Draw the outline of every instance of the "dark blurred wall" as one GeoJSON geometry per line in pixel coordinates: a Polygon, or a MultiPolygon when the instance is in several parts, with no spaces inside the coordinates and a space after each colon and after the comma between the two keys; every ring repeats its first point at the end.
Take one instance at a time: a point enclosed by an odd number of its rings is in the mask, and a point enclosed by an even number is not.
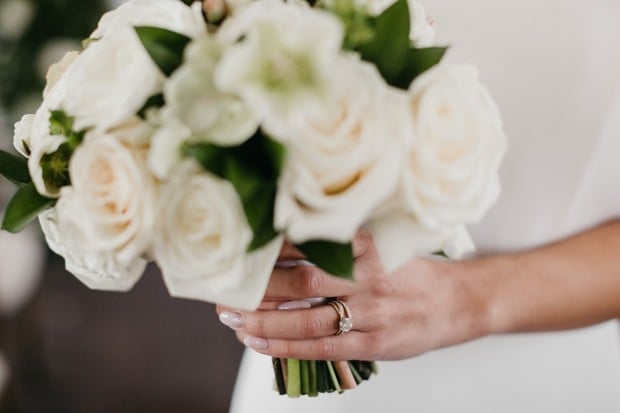
{"type": "Polygon", "coordinates": [[[233,385],[242,350],[231,330],[219,324],[211,304],[169,298],[157,269],[151,268],[133,291],[123,294],[90,291],[64,270],[59,259],[52,257],[49,261],[43,285],[36,299],[16,318],[4,321],[2,337],[13,372],[13,381],[1,412],[73,412],[77,413],[140,412],[227,412],[233,385]]]}

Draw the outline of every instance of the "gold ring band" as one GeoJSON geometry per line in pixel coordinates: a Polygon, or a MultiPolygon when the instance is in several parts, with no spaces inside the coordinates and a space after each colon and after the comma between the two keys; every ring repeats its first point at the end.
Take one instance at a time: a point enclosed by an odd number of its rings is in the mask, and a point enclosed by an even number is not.
{"type": "Polygon", "coordinates": [[[352,314],[349,307],[343,300],[339,299],[334,300],[327,302],[337,313],[339,317],[338,325],[338,329],[334,335],[340,335],[347,332],[351,331],[353,327],[352,314]]]}

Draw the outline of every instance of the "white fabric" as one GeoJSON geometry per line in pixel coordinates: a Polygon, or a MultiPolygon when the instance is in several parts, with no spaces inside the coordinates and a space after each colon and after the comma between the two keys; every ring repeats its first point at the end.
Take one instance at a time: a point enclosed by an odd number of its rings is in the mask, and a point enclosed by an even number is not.
{"type": "MultiPolygon", "coordinates": [[[[504,117],[510,147],[501,171],[503,192],[498,204],[471,232],[480,251],[502,251],[537,246],[571,234],[620,215],[620,46],[620,3],[616,0],[467,0],[426,0],[427,12],[435,20],[440,41],[454,44],[449,53],[449,60],[478,64],[482,78],[497,99],[504,117]]],[[[603,413],[620,412],[620,349],[618,325],[615,321],[580,330],[558,333],[496,336],[438,351],[407,361],[380,364],[381,373],[354,391],[341,395],[325,395],[315,399],[290,400],[273,393],[270,359],[247,351],[241,368],[231,411],[235,413],[277,412],[397,412],[444,413],[524,412],[603,413]]]]}

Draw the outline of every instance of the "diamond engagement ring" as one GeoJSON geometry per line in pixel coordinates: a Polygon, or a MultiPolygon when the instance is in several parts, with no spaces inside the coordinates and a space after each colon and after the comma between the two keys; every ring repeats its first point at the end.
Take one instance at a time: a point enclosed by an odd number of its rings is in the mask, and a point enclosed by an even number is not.
{"type": "Polygon", "coordinates": [[[338,329],[335,335],[340,335],[347,332],[351,331],[353,327],[352,317],[350,309],[347,304],[343,301],[339,299],[332,300],[328,304],[334,308],[340,318],[339,320],[338,329]]]}

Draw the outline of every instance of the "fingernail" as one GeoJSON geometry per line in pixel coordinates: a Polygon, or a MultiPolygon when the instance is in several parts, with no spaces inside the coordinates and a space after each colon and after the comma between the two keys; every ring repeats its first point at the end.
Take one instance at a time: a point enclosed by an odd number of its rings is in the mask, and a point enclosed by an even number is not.
{"type": "Polygon", "coordinates": [[[220,322],[227,326],[231,328],[238,328],[242,327],[243,323],[242,316],[240,313],[229,312],[224,310],[219,316],[220,322]]]}
{"type": "Polygon", "coordinates": [[[278,310],[289,310],[306,309],[311,308],[311,303],[305,300],[298,300],[294,301],[291,301],[283,303],[277,306],[278,310]]]}
{"type": "Polygon", "coordinates": [[[311,306],[322,304],[326,301],[326,298],[322,297],[314,297],[312,298],[308,298],[304,300],[311,304],[311,306]]]}
{"type": "Polygon", "coordinates": [[[269,347],[269,343],[268,340],[261,338],[251,336],[247,336],[243,341],[244,345],[253,349],[258,350],[265,350],[269,347]]]}

